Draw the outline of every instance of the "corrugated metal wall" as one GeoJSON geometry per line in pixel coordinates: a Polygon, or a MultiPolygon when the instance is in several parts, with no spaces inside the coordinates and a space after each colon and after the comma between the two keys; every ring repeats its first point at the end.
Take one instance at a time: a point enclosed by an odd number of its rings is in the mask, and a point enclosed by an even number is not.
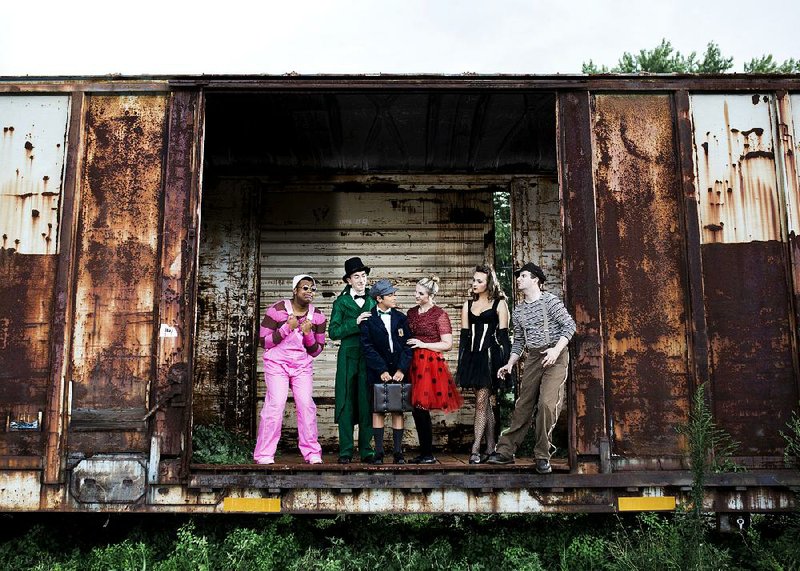
{"type": "Polygon", "coordinates": [[[193,374],[193,421],[195,425],[221,424],[230,430],[248,434],[252,431],[255,399],[254,363],[257,358],[256,340],[258,333],[258,186],[252,182],[235,179],[209,181],[203,193],[197,287],[197,323],[195,341],[195,366],[193,374]]]}
{"type": "Polygon", "coordinates": [[[710,370],[713,404],[717,422],[743,445],[742,455],[774,457],[781,455],[784,443],[778,432],[789,418],[798,402],[796,360],[791,322],[792,304],[788,251],[785,241],[786,217],[779,181],[785,179],[777,160],[775,95],[764,93],[740,95],[692,95],[691,104],[695,140],[698,204],[700,218],[706,319],[708,324],[710,370]]]}
{"type": "MultiPolygon", "coordinates": [[[[270,192],[264,195],[264,213],[261,219],[261,280],[260,315],[272,303],[291,294],[291,276],[308,271],[320,281],[315,304],[329,317],[334,298],[343,290],[342,276],[344,260],[357,255],[371,268],[371,282],[386,276],[401,289],[398,294],[400,308],[405,312],[414,305],[413,293],[416,280],[433,272],[441,278],[437,303],[448,311],[456,333],[456,347],[446,355],[451,371],[455,372],[460,311],[475,265],[492,256],[493,206],[491,190],[476,191],[433,190],[426,192],[317,192],[298,194],[294,192],[270,192]]],[[[320,441],[326,448],[338,447],[337,427],[333,422],[335,364],[338,342],[331,341],[315,362],[315,397],[318,407],[320,441]]],[[[436,445],[452,447],[462,445],[471,432],[473,409],[469,403],[458,412],[447,415],[434,413],[436,445]]],[[[285,415],[283,443],[292,448],[296,440],[294,406],[290,402],[285,415]]],[[[258,413],[265,393],[262,370],[263,362],[259,351],[258,413]]],[[[415,440],[415,431],[408,430],[405,437],[415,440]]],[[[407,425],[412,428],[413,422],[408,414],[407,425]]]]}
{"type": "Polygon", "coordinates": [[[0,370],[0,456],[25,456],[37,460],[42,453],[43,418],[46,406],[50,366],[50,344],[57,265],[60,206],[70,106],[70,96],[2,95],[0,100],[0,226],[0,370]]]}

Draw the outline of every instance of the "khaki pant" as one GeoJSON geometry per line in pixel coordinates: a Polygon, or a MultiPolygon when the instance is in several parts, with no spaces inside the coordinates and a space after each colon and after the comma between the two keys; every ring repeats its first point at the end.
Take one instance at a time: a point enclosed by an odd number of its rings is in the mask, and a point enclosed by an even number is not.
{"type": "Polygon", "coordinates": [[[496,452],[506,457],[512,457],[524,439],[531,425],[535,421],[535,441],[534,454],[536,459],[550,459],[552,447],[550,438],[564,404],[567,372],[567,366],[570,359],[566,347],[559,356],[554,364],[546,368],[542,364],[541,348],[529,350],[524,362],[524,371],[521,376],[519,390],[519,397],[516,401],[509,428],[503,431],[496,447],[496,452]]]}

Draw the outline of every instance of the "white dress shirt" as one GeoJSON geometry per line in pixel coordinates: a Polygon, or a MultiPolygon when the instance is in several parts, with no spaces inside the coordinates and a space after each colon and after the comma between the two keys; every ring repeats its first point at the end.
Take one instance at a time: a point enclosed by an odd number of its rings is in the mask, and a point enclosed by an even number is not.
{"type": "Polygon", "coordinates": [[[389,340],[389,344],[390,352],[393,352],[393,343],[391,327],[391,309],[387,314],[381,313],[381,309],[378,309],[381,319],[383,323],[388,334],[389,340]]]}

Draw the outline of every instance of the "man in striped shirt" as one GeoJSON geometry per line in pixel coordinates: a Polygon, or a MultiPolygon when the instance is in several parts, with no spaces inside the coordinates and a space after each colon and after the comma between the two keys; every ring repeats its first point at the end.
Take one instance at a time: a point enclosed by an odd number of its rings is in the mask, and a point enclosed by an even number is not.
{"type": "Polygon", "coordinates": [[[527,263],[515,272],[518,289],[524,296],[524,302],[516,306],[513,312],[514,340],[509,362],[498,370],[498,377],[506,376],[527,350],[519,388],[519,396],[512,415],[510,427],[502,433],[494,452],[487,461],[493,464],[514,464],[514,454],[524,439],[533,419],[535,427],[535,448],[536,470],[543,475],[552,471],[549,461],[552,450],[551,436],[564,402],[569,355],[565,349],[576,329],[575,323],[559,298],[540,289],[546,278],[540,267],[532,263],[527,263]]]}

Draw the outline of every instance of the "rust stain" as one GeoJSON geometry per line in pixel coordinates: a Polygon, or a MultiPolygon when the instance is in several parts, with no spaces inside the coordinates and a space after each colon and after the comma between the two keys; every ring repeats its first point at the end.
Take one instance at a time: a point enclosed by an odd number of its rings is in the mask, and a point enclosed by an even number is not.
{"type": "Polygon", "coordinates": [[[614,452],[618,454],[655,455],[681,453],[681,444],[673,427],[687,420],[689,376],[687,357],[686,323],[688,313],[685,302],[680,199],[682,193],[676,160],[671,105],[668,96],[604,95],[595,98],[595,163],[601,279],[601,303],[604,319],[603,328],[606,347],[606,378],[610,386],[609,406],[614,433],[614,452]]]}
{"type": "MultiPolygon", "coordinates": [[[[40,419],[40,415],[46,406],[47,384],[49,376],[49,347],[55,279],[58,257],[54,255],[23,255],[7,249],[0,249],[0,349],[0,420],[4,426],[12,420],[30,422],[40,419]]],[[[22,436],[12,433],[0,432],[0,456],[20,453],[24,447],[24,455],[42,455],[41,431],[33,434],[22,436]]],[[[41,430],[40,420],[37,427],[41,430]]]]}
{"type": "MultiPolygon", "coordinates": [[[[792,331],[791,293],[788,288],[786,249],[782,239],[783,227],[777,176],[776,143],[773,122],[772,98],[755,95],[696,95],[692,97],[693,119],[697,131],[696,142],[702,139],[705,144],[696,146],[700,194],[699,209],[703,222],[701,254],[704,268],[704,301],[709,337],[709,356],[712,399],[717,423],[742,444],[741,456],[780,456],[784,443],[777,432],[789,418],[798,398],[792,331]]],[[[794,169],[784,157],[788,176],[794,169]]],[[[787,115],[779,105],[779,117],[787,115]]],[[[787,194],[791,214],[791,194],[787,194]]],[[[778,127],[786,132],[786,124],[778,127]]]]}
{"type": "Polygon", "coordinates": [[[798,402],[798,394],[791,351],[789,318],[790,310],[784,263],[784,247],[779,241],[738,244],[706,244],[702,248],[705,275],[706,307],[710,344],[711,374],[717,423],[742,444],[741,455],[764,456],[782,454],[784,443],[778,432],[789,419],[798,402]]]}
{"type": "MultiPolygon", "coordinates": [[[[73,383],[73,409],[99,410],[116,409],[148,409],[149,388],[153,373],[155,292],[158,269],[157,257],[164,148],[166,97],[162,95],[114,95],[88,97],[86,117],[86,144],[85,167],[81,184],[81,206],[77,264],[76,305],[71,376],[73,383]]],[[[110,442],[92,441],[92,450],[115,449],[110,442]]],[[[92,439],[70,437],[71,450],[92,439]]],[[[139,440],[134,439],[120,448],[140,448],[139,440]]]]}
{"type": "Polygon", "coordinates": [[[0,98],[0,115],[14,120],[26,134],[22,137],[15,134],[15,129],[9,126],[4,127],[0,145],[0,233],[6,236],[3,247],[13,247],[16,251],[26,254],[57,254],[58,245],[56,240],[60,210],[61,179],[65,157],[64,149],[59,146],[65,141],[70,98],[66,96],[42,96],[14,95],[0,98]],[[55,232],[47,231],[48,224],[55,228],[55,232]],[[34,149],[38,149],[37,158],[34,164],[34,149]],[[48,186],[48,182],[52,177],[53,183],[48,186]]]}
{"type": "Polygon", "coordinates": [[[751,105],[748,96],[697,95],[692,97],[698,172],[698,196],[701,222],[703,226],[702,243],[729,243],[756,240],[780,240],[781,232],[777,187],[775,153],[772,128],[772,110],[767,97],[764,101],[756,94],[751,105]]]}

